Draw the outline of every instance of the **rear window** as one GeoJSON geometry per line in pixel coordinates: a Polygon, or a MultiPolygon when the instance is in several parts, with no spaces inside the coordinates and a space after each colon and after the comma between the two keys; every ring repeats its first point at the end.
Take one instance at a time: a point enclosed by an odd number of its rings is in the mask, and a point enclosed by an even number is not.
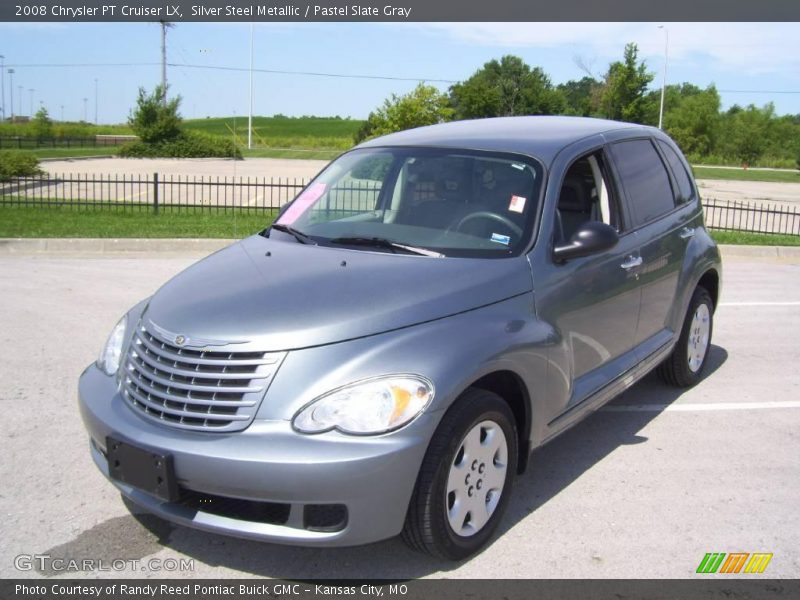
{"type": "Polygon", "coordinates": [[[632,205],[634,224],[638,226],[647,223],[672,210],[675,205],[671,183],[665,166],[650,140],[641,139],[620,142],[610,145],[623,186],[632,205]]]}
{"type": "Polygon", "coordinates": [[[694,196],[694,189],[690,178],[683,163],[675,151],[665,142],[659,140],[658,142],[669,165],[672,171],[678,187],[678,195],[677,202],[682,203],[691,200],[694,196]]]}

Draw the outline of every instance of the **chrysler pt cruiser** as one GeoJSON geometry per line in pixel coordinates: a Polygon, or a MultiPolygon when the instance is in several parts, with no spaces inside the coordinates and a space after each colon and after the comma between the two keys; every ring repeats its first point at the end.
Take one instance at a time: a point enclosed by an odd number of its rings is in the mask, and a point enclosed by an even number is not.
{"type": "Polygon", "coordinates": [[[508,503],[515,477],[524,471],[531,453],[655,369],[668,384],[691,387],[701,377],[708,353],[721,278],[720,254],[705,228],[698,191],[685,158],[670,137],[650,127],[593,119],[557,117],[515,117],[443,124],[393,134],[366,142],[333,161],[281,212],[271,226],[196,263],[128,311],[114,327],[98,359],[79,378],[79,403],[95,465],[133,503],[172,522],[219,533],[280,543],[320,546],[364,544],[400,534],[413,548],[449,559],[464,559],[488,543],[508,503]]]}

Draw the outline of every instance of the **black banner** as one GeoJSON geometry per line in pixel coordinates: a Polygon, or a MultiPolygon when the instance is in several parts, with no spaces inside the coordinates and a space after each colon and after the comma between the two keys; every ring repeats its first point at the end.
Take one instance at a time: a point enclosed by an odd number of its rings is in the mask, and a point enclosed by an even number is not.
{"type": "Polygon", "coordinates": [[[713,576],[695,580],[464,580],[362,581],[339,580],[329,581],[247,580],[197,580],[191,581],[169,580],[64,580],[53,581],[29,580],[0,580],[0,598],[7,600],[82,600],[93,598],[108,600],[229,600],[235,598],[276,598],[302,600],[322,600],[348,598],[356,600],[426,600],[430,599],[445,600],[467,598],[471,600],[610,600],[643,599],[664,600],[727,599],[792,599],[800,597],[800,580],[740,579],[713,576]]]}
{"type": "Polygon", "coordinates": [[[667,3],[638,0],[609,0],[605,1],[567,0],[360,0],[349,2],[340,0],[322,2],[259,0],[138,0],[129,3],[112,0],[4,0],[0,5],[0,21],[36,22],[57,21],[87,22],[94,21],[218,21],[379,21],[452,22],[561,21],[578,22],[601,21],[649,21],[668,22],[687,21],[734,22],[800,21],[800,2],[793,0],[734,1],[730,0],[671,0],[667,3]]]}

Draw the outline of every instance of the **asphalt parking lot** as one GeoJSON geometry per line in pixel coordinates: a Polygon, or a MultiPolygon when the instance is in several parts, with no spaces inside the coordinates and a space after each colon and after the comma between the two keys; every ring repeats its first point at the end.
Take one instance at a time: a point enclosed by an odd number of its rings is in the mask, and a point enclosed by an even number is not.
{"type": "Polygon", "coordinates": [[[67,258],[52,254],[41,256],[0,256],[0,400],[4,422],[0,460],[0,577],[152,577],[409,578],[416,577],[485,578],[690,578],[707,552],[769,552],[775,554],[766,572],[770,577],[797,577],[800,573],[800,373],[800,260],[726,260],[722,304],[718,310],[706,379],[689,391],[674,391],[650,376],[605,408],[534,454],[529,472],[519,478],[499,534],[486,551],[463,563],[445,563],[414,553],[396,539],[364,547],[337,549],[304,549],[243,541],[173,526],[150,516],[132,515],[92,463],[76,403],[76,383],[81,370],[95,358],[111,327],[126,309],[199,256],[135,258],[117,257],[67,258]],[[146,569],[63,574],[37,566],[24,572],[14,568],[17,555],[41,555],[69,559],[193,559],[193,569],[169,572],[146,569]]]}

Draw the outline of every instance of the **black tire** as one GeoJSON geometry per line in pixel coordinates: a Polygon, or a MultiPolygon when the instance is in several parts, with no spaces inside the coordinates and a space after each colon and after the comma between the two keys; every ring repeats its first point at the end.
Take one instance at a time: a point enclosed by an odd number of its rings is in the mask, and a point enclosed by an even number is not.
{"type": "Polygon", "coordinates": [[[679,339],[670,355],[657,369],[658,376],[666,383],[676,387],[691,387],[700,381],[707,362],[708,353],[710,349],[713,330],[713,312],[714,308],[712,298],[705,288],[698,286],[693,293],[684,321],[679,339]],[[696,311],[703,303],[708,308],[708,342],[700,366],[693,370],[690,366],[688,355],[689,344],[692,334],[692,322],[696,311]]]}
{"type": "Polygon", "coordinates": [[[518,464],[518,440],[514,417],[507,403],[495,393],[471,387],[448,410],[438,427],[430,443],[421,467],[409,507],[402,534],[403,539],[411,548],[443,559],[462,560],[482,549],[491,538],[507,506],[518,464]],[[483,421],[493,421],[503,432],[507,446],[507,455],[505,479],[498,503],[488,520],[477,532],[467,537],[456,534],[450,524],[447,514],[447,482],[449,473],[467,433],[483,421]]]}

